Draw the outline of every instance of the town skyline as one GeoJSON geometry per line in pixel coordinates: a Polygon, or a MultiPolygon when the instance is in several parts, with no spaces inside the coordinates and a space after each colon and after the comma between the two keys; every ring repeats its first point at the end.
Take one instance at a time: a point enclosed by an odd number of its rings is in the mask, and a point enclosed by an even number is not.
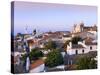
{"type": "Polygon", "coordinates": [[[80,23],[82,21],[85,25],[86,26],[94,26],[92,25],[97,24],[97,7],[93,6],[87,6],[79,5],[75,5],[59,4],[43,3],[37,3],[25,2],[21,2],[17,1],[16,3],[15,1],[14,14],[14,34],[20,33],[24,33],[25,31],[26,26],[29,33],[33,31],[33,29],[36,29],[40,31],[40,32],[55,31],[70,31],[72,30],[72,26],[75,24],[80,23]]]}
{"type": "Polygon", "coordinates": [[[75,5],[62,4],[46,3],[24,2],[20,1],[15,1],[11,3],[11,29],[11,72],[15,74],[24,73],[36,73],[47,72],[62,71],[79,70],[92,69],[96,69],[98,68],[97,64],[98,66],[98,54],[97,56],[98,50],[97,51],[98,41],[98,35],[97,16],[97,6],[75,5]]]}

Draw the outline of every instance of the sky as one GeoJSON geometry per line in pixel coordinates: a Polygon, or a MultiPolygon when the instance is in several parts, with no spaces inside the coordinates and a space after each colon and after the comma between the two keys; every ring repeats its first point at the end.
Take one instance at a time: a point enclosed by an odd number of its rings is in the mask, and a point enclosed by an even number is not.
{"type": "Polygon", "coordinates": [[[27,28],[27,32],[30,33],[35,29],[39,32],[56,31],[71,31],[74,24],[77,24],[81,22],[84,22],[85,26],[94,26],[92,25],[97,24],[97,7],[95,6],[91,6],[75,5],[61,4],[45,3],[37,3],[29,2],[15,1],[14,4],[14,34],[21,33],[26,33],[25,29],[27,28]]]}

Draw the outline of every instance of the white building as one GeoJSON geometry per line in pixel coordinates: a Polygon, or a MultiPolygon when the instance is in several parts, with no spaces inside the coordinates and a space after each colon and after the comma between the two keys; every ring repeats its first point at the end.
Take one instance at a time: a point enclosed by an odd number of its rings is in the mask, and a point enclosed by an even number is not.
{"type": "Polygon", "coordinates": [[[87,53],[91,51],[96,51],[97,49],[97,43],[95,42],[88,42],[82,41],[84,42],[78,42],[78,44],[73,44],[70,42],[68,46],[67,44],[67,49],[66,50],[67,54],[71,55],[76,54],[82,54],[87,53]]]}

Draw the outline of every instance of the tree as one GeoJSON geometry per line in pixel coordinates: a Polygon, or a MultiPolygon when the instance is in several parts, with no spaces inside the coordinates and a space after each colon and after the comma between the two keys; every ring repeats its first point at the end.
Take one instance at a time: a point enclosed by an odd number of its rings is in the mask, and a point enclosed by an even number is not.
{"type": "Polygon", "coordinates": [[[97,61],[92,58],[85,56],[83,57],[81,57],[77,62],[77,69],[95,69],[97,67],[96,62],[97,61]]]}
{"type": "MultiPolygon", "coordinates": [[[[43,57],[43,55],[42,51],[41,51],[37,48],[33,49],[32,50],[29,54],[30,61],[31,60],[35,60],[39,58],[39,57],[43,57]]],[[[24,54],[24,56],[23,54],[21,59],[22,59],[24,62],[27,57],[27,54],[24,54]]]]}
{"type": "Polygon", "coordinates": [[[78,41],[82,41],[82,38],[78,36],[72,38],[72,43],[74,44],[78,44],[78,41]]]}
{"type": "Polygon", "coordinates": [[[23,56],[22,54],[21,60],[25,61],[27,56],[25,53],[23,56]]]}
{"type": "Polygon", "coordinates": [[[45,61],[46,66],[51,67],[57,66],[63,64],[63,58],[60,52],[61,51],[55,50],[51,51],[47,56],[47,59],[45,61]]]}
{"type": "Polygon", "coordinates": [[[90,61],[89,68],[92,69],[96,69],[97,67],[97,61],[93,59],[90,61]]]}
{"type": "Polygon", "coordinates": [[[38,58],[43,56],[42,50],[41,52],[38,48],[34,48],[36,49],[32,49],[32,50],[29,54],[30,60],[33,60],[38,59],[38,58]]]}
{"type": "Polygon", "coordinates": [[[55,42],[50,40],[46,45],[45,43],[45,48],[48,49],[53,50],[51,49],[56,49],[57,46],[55,42]]]}
{"type": "Polygon", "coordinates": [[[79,59],[77,63],[78,67],[77,65],[77,69],[89,69],[89,67],[90,57],[88,60],[88,57],[83,57],[79,58],[79,59]]]}
{"type": "Polygon", "coordinates": [[[71,40],[67,40],[63,45],[62,48],[64,48],[65,51],[67,47],[67,46],[71,40]]]}
{"type": "Polygon", "coordinates": [[[18,34],[15,36],[19,37],[23,35],[21,33],[16,33],[18,34]]]}

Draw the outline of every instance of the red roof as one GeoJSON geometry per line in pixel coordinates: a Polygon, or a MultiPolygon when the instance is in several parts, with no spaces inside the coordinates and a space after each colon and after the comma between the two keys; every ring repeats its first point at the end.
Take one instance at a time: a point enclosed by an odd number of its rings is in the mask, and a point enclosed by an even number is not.
{"type": "Polygon", "coordinates": [[[96,41],[95,43],[91,42],[87,42],[84,44],[89,45],[97,45],[96,41]]]}
{"type": "Polygon", "coordinates": [[[30,65],[30,69],[33,69],[45,63],[44,62],[42,59],[40,59],[35,61],[30,65]]]}
{"type": "Polygon", "coordinates": [[[86,37],[84,40],[87,42],[92,42],[94,39],[90,37],[86,37]]]}
{"type": "Polygon", "coordinates": [[[78,44],[73,44],[72,47],[72,49],[78,49],[76,48],[80,49],[78,48],[84,48],[82,45],[78,44]]]}

